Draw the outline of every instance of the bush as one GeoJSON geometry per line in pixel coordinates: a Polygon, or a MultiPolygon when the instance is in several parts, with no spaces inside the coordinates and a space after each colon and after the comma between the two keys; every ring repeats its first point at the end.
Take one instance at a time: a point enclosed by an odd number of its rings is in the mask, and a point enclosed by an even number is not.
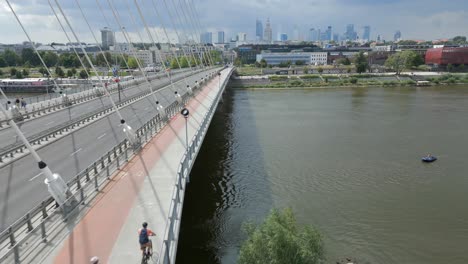
{"type": "Polygon", "coordinates": [[[286,80],[289,78],[286,76],[271,76],[268,78],[272,81],[281,81],[286,80]]]}
{"type": "Polygon", "coordinates": [[[303,79],[314,79],[321,78],[317,75],[305,75],[300,77],[303,79]]]}
{"type": "Polygon", "coordinates": [[[290,208],[283,211],[273,210],[261,225],[248,224],[244,227],[249,237],[243,244],[240,251],[238,264],[265,263],[276,263],[280,264],[285,263],[308,263],[313,264],[322,263],[324,259],[324,254],[322,238],[318,231],[310,227],[306,227],[302,230],[299,229],[294,216],[290,208]]]}
{"type": "Polygon", "coordinates": [[[351,84],[357,84],[358,83],[358,79],[354,77],[353,78],[349,78],[351,79],[349,80],[351,84]]]}

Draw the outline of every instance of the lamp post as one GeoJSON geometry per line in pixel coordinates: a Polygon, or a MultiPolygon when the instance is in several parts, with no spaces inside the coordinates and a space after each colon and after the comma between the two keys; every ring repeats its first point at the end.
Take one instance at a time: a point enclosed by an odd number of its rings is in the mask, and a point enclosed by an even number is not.
{"type": "Polygon", "coordinates": [[[186,152],[188,156],[188,122],[189,110],[187,108],[183,108],[180,113],[181,113],[185,120],[186,126],[185,125],[186,131],[186,152]]]}
{"type": "Polygon", "coordinates": [[[219,89],[221,89],[221,72],[218,72],[219,80],[219,89]]]}

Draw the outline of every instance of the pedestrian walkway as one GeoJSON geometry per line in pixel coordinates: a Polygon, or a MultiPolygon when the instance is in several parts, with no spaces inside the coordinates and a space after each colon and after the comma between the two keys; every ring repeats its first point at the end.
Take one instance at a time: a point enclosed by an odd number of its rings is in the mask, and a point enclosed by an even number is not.
{"type": "MultiPolygon", "coordinates": [[[[141,259],[137,231],[144,221],[148,222],[148,227],[156,233],[156,237],[152,237],[154,252],[153,258],[149,263],[156,263],[161,254],[166,227],[169,222],[168,217],[178,168],[186,149],[186,125],[184,117],[179,114],[172,119],[140,152],[115,174],[109,183],[96,198],[90,209],[79,223],[68,236],[42,263],[67,263],[74,264],[90,263],[90,259],[95,256],[100,259],[99,263],[138,263],[141,259]]],[[[220,77],[216,76],[206,84],[196,96],[190,100],[186,107],[190,110],[187,129],[189,142],[196,132],[220,89],[220,77]]],[[[221,80],[225,79],[229,70],[222,71],[221,80]]]]}

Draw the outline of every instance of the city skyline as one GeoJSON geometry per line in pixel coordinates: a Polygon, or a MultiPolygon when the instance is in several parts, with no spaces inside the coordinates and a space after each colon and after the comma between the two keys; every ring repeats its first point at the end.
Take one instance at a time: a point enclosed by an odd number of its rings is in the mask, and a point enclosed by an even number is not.
{"type": "MultiPolygon", "coordinates": [[[[227,39],[236,36],[238,32],[246,32],[248,40],[256,40],[256,19],[260,20],[264,29],[266,19],[270,18],[274,41],[281,32],[294,37],[294,27],[297,26],[302,35],[306,35],[308,29],[313,28],[324,30],[330,25],[333,29],[332,34],[342,35],[346,30],[346,24],[354,24],[356,31],[361,38],[365,26],[371,26],[371,38],[376,39],[378,35],[387,40],[392,40],[396,31],[401,29],[404,39],[414,39],[429,40],[453,37],[457,35],[468,36],[468,30],[465,26],[468,22],[468,14],[464,11],[468,6],[464,1],[456,0],[445,2],[438,0],[416,0],[409,3],[401,0],[386,0],[377,2],[366,0],[317,0],[313,2],[300,0],[291,6],[287,0],[278,0],[273,3],[262,1],[247,1],[243,0],[222,2],[211,0],[205,0],[194,4],[199,16],[203,32],[213,32],[224,31],[227,39]],[[241,13],[243,18],[238,18],[241,13]]],[[[48,5],[46,0],[25,0],[14,4],[14,8],[22,19],[26,28],[31,34],[33,41],[42,43],[59,42],[67,42],[65,37],[48,5]]],[[[0,6],[0,21],[3,26],[1,32],[9,38],[2,38],[2,43],[19,43],[27,39],[4,2],[3,2],[0,6]]],[[[62,3],[65,12],[83,42],[94,43],[92,37],[74,3],[70,2],[62,3]]],[[[92,8],[94,1],[90,0],[83,0],[79,2],[93,27],[100,28],[107,26],[104,18],[96,8],[92,8]]],[[[169,25],[167,14],[162,13],[162,17],[172,42],[177,42],[174,32],[169,25]]],[[[130,24],[125,26],[130,33],[134,42],[138,42],[137,30],[142,31],[142,27],[135,27],[130,24]]],[[[157,19],[153,19],[149,24],[156,30],[162,40],[166,39],[157,19]]],[[[117,8],[121,13],[123,21],[131,21],[125,12],[125,4],[117,8]]],[[[116,42],[124,42],[114,22],[110,27],[116,31],[116,42]]],[[[151,17],[152,8],[147,7],[145,17],[151,17]]],[[[106,16],[111,17],[110,11],[106,9],[106,16]]],[[[137,15],[135,9],[132,14],[137,15]]]]}

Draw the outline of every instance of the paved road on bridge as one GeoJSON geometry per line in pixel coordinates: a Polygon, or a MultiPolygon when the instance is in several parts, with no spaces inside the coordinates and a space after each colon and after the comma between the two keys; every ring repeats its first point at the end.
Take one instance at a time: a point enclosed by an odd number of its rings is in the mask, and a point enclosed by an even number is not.
{"type": "MultiPolygon", "coordinates": [[[[105,154],[125,138],[117,115],[113,113],[58,140],[40,149],[38,153],[54,172],[59,173],[67,181],[105,154]]],[[[26,213],[41,201],[49,197],[46,186],[43,182],[44,178],[30,154],[0,169],[0,232],[26,213]]],[[[129,125],[136,129],[156,115],[156,105],[152,96],[149,96],[120,110],[129,125]]],[[[174,92],[171,86],[167,86],[156,94],[161,103],[166,106],[175,101],[174,92]]],[[[189,77],[187,81],[191,84],[205,76],[207,72],[202,72],[189,77]]],[[[185,81],[180,81],[175,84],[180,94],[186,94],[185,81]]],[[[66,121],[72,112],[72,108],[60,114],[66,121]]],[[[99,98],[92,105],[99,106],[103,103],[99,98]]],[[[133,89],[136,93],[138,89],[133,89]]]]}
{"type": "MultiPolygon", "coordinates": [[[[24,134],[28,137],[70,120],[86,114],[104,106],[110,106],[111,104],[109,99],[106,95],[98,98],[55,112],[45,115],[39,117],[31,120],[27,120],[19,125],[24,134]]],[[[0,149],[10,145],[18,141],[17,137],[13,129],[5,129],[0,131],[0,149]]],[[[143,84],[124,89],[121,93],[121,100],[149,90],[148,85],[145,81],[143,84]]],[[[170,82],[168,78],[164,76],[160,76],[160,79],[153,80],[151,83],[154,91],[155,90],[159,89],[169,84],[170,82]]],[[[174,80],[176,80],[192,73],[193,72],[187,72],[173,75],[174,80]]],[[[111,95],[115,102],[118,102],[119,96],[118,92],[111,95]]]]}

